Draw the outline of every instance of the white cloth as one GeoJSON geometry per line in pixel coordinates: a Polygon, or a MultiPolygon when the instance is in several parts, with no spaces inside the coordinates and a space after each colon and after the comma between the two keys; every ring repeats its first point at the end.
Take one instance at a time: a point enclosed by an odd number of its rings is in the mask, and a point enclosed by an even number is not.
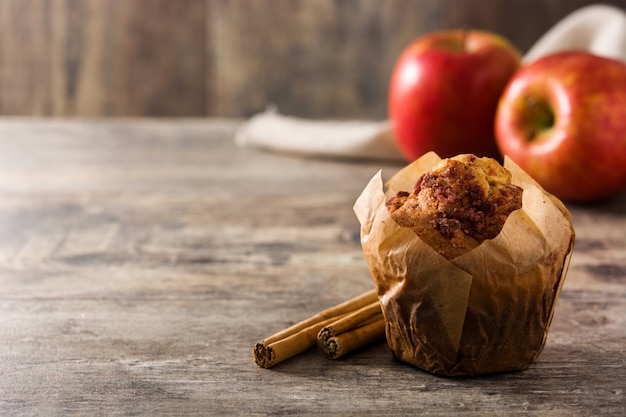
{"type": "MultiPolygon", "coordinates": [[[[345,158],[392,160],[404,160],[394,141],[389,121],[364,121],[312,120],[282,115],[272,106],[266,111],[253,116],[239,127],[235,135],[236,144],[243,146],[253,146],[269,150],[300,154],[345,158]]],[[[561,20],[540,38],[523,57],[523,63],[527,64],[540,57],[563,50],[584,50],[602,56],[626,61],[626,13],[620,8],[598,4],[584,7],[573,12],[561,20]]]]}
{"type": "Polygon", "coordinates": [[[329,120],[317,121],[281,115],[275,107],[271,106],[264,112],[253,116],[239,127],[235,134],[235,142],[240,145],[249,145],[272,150],[276,150],[289,153],[342,158],[391,160],[398,160],[402,158],[395,142],[389,121],[372,122],[368,121],[341,121],[329,120]]]}
{"type": "Polygon", "coordinates": [[[603,5],[591,5],[574,11],[554,26],[539,39],[529,50],[523,58],[524,63],[528,63],[548,54],[565,50],[584,50],[605,57],[626,61],[626,14],[623,10],[613,6],[603,5]]]}

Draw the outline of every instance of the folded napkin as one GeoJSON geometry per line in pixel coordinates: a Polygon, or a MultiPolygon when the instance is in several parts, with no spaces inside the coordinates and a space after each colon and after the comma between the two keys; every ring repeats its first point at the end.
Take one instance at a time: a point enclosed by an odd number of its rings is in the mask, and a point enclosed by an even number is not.
{"type": "MultiPolygon", "coordinates": [[[[253,146],[270,150],[297,154],[344,158],[404,161],[403,157],[396,145],[389,121],[368,121],[310,120],[280,114],[275,107],[269,107],[266,111],[255,115],[240,126],[235,135],[235,142],[241,146],[253,146]]],[[[600,4],[584,7],[573,12],[561,20],[540,38],[523,57],[523,62],[528,63],[542,56],[565,50],[585,50],[598,55],[626,61],[626,13],[620,8],[600,4]]]]}
{"type": "Polygon", "coordinates": [[[240,145],[250,145],[262,148],[290,153],[342,158],[393,160],[401,160],[402,156],[396,144],[389,121],[374,122],[370,121],[339,121],[331,120],[317,121],[281,115],[275,106],[271,106],[264,112],[253,116],[239,127],[235,134],[235,142],[240,145]]]}

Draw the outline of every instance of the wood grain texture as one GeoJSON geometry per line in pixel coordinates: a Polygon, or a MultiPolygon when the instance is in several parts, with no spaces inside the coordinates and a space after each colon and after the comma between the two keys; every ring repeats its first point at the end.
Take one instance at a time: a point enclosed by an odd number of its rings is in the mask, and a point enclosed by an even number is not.
{"type": "Polygon", "coordinates": [[[205,114],[204,0],[186,0],[173,2],[164,0],[136,0],[117,2],[102,0],[3,0],[0,4],[0,17],[2,25],[0,40],[0,57],[3,67],[0,77],[0,114],[11,114],[66,116],[135,116],[200,116],[205,114]]]}
{"type": "MultiPolygon", "coordinates": [[[[0,0],[0,115],[89,116],[195,116],[246,117],[274,103],[285,113],[306,118],[385,118],[388,81],[395,61],[402,50],[412,39],[434,30],[463,27],[496,31],[506,36],[524,52],[546,31],[572,10],[596,2],[589,0],[395,0],[215,0],[0,0]]],[[[604,2],[626,8],[626,0],[608,0],[604,2]]]]}
{"type": "MultiPolygon", "coordinates": [[[[209,2],[210,51],[214,51],[208,87],[208,114],[230,117],[242,117],[261,111],[269,104],[274,104],[285,113],[308,118],[360,118],[381,119],[387,116],[387,89],[394,63],[404,48],[414,39],[431,31],[455,28],[479,29],[497,32],[506,37],[524,53],[542,34],[573,10],[595,2],[591,1],[519,0],[398,0],[382,2],[377,0],[258,0],[251,2],[244,0],[214,0],[209,2]]],[[[605,3],[626,7],[626,0],[614,0],[605,3]]]]}
{"type": "Polygon", "coordinates": [[[611,5],[622,8],[626,8],[626,0],[611,0],[600,2],[585,0],[571,0],[567,1],[553,0],[510,0],[506,1],[494,0],[475,0],[469,1],[455,0],[450,2],[449,7],[444,8],[441,19],[444,27],[466,27],[487,30],[502,34],[509,39],[523,52],[528,50],[539,38],[543,34],[566,15],[580,8],[599,3],[611,5]]]}
{"type": "Polygon", "coordinates": [[[224,0],[211,2],[209,27],[216,32],[214,48],[218,55],[212,63],[215,83],[212,91],[217,99],[208,101],[213,106],[208,113],[226,116],[247,115],[260,111],[270,102],[285,111],[298,116],[347,118],[357,116],[369,118],[383,117],[386,113],[386,93],[389,76],[396,57],[417,32],[436,29],[442,2],[426,1],[418,3],[407,1],[381,2],[376,0],[354,1],[258,0],[253,2],[224,0]],[[221,82],[228,74],[229,83],[221,82]]]}
{"type": "Polygon", "coordinates": [[[384,341],[332,362],[313,350],[267,370],[255,366],[250,351],[257,341],[323,309],[373,288],[359,244],[359,227],[351,208],[363,187],[380,168],[387,179],[401,167],[397,165],[294,157],[235,147],[231,139],[238,122],[223,120],[72,120],[0,119],[0,393],[0,415],[294,415],[559,416],[618,416],[626,414],[624,398],[626,319],[626,196],[591,206],[571,206],[577,234],[576,248],[545,349],[535,364],[527,371],[476,378],[438,378],[394,360],[384,341]]]}

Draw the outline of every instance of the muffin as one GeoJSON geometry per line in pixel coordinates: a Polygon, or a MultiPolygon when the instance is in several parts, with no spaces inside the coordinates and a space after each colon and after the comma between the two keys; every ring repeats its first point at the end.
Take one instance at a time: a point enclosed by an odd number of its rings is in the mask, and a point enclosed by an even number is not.
{"type": "Polygon", "coordinates": [[[504,167],[494,160],[466,154],[443,160],[430,152],[398,173],[383,188],[381,172],[372,179],[355,204],[355,212],[361,224],[361,241],[366,260],[376,286],[385,319],[387,341],[395,357],[419,368],[440,375],[476,375],[525,369],[535,360],[543,348],[573,249],[574,233],[569,213],[562,203],[548,193],[506,157],[504,167]]]}
{"type": "Polygon", "coordinates": [[[411,194],[407,191],[400,191],[386,203],[392,217],[400,226],[411,228],[421,239],[448,259],[461,255],[476,247],[485,240],[495,238],[502,228],[509,214],[522,207],[522,188],[511,183],[511,174],[495,160],[490,158],[480,158],[470,154],[465,154],[443,160],[430,171],[419,178],[411,194]]]}

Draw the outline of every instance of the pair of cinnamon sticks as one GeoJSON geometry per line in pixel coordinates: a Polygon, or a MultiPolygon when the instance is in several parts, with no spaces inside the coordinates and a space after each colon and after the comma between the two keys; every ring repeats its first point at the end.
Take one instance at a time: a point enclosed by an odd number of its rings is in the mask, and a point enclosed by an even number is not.
{"type": "Polygon", "coordinates": [[[260,367],[269,368],[287,359],[305,351],[317,345],[322,354],[329,359],[336,359],[356,349],[385,338],[385,324],[380,305],[376,292],[372,290],[321,312],[288,328],[273,335],[256,344],[253,350],[254,361],[260,367]]]}

